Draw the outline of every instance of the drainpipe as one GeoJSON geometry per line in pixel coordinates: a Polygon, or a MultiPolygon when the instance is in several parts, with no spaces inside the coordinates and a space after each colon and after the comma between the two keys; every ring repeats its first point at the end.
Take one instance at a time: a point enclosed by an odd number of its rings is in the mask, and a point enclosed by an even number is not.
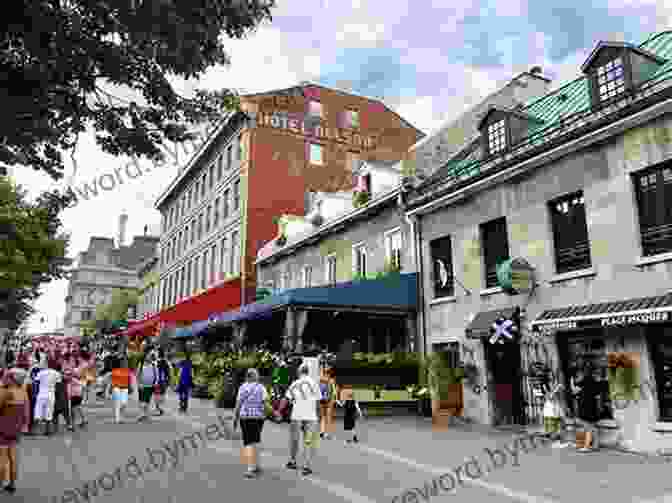
{"type": "Polygon", "coordinates": [[[410,224],[414,250],[414,257],[417,273],[417,284],[418,322],[417,327],[419,331],[420,338],[422,345],[422,352],[423,356],[427,354],[427,337],[424,294],[424,270],[422,252],[422,238],[421,221],[419,217],[415,215],[411,216],[406,215],[406,221],[410,224]]]}

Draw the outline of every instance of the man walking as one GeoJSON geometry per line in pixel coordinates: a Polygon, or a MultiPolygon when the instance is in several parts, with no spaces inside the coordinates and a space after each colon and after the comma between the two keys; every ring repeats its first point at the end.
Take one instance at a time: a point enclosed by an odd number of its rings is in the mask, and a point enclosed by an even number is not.
{"type": "Polygon", "coordinates": [[[317,382],[309,376],[310,370],[308,365],[304,364],[299,369],[297,380],[292,383],[286,393],[286,398],[292,401],[293,405],[291,416],[290,435],[290,459],[286,466],[289,469],[297,469],[297,458],[300,440],[302,435],[304,442],[304,461],[302,471],[303,476],[312,474],[311,463],[317,445],[318,433],[318,419],[317,408],[321,396],[317,382]]]}

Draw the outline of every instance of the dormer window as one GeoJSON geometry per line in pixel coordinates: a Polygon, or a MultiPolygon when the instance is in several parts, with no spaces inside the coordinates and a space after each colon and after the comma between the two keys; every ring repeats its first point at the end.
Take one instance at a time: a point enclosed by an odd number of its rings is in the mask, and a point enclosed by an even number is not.
{"type": "Polygon", "coordinates": [[[589,84],[591,99],[593,106],[600,106],[622,97],[625,93],[634,91],[644,82],[648,80],[665,61],[659,57],[637,46],[620,42],[599,42],[581,68],[582,72],[587,75],[589,84]]]}
{"type": "Polygon", "coordinates": [[[503,119],[488,125],[488,146],[490,154],[494,154],[504,150],[506,147],[506,134],[505,119],[503,119]]]}
{"type": "Polygon", "coordinates": [[[623,59],[619,57],[597,68],[597,80],[599,97],[601,101],[615,97],[624,92],[626,88],[626,83],[624,73],[623,59]]]}

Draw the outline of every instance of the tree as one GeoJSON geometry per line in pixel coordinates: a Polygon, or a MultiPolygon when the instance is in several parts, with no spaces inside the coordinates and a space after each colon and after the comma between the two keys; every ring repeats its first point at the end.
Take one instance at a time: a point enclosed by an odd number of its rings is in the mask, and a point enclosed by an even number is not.
{"type": "Polygon", "coordinates": [[[62,223],[59,217],[60,212],[71,203],[71,198],[56,191],[43,193],[33,202],[28,201],[26,191],[6,177],[0,177],[0,319],[14,328],[34,312],[31,304],[39,295],[39,287],[53,280],[67,277],[67,267],[71,262],[66,256],[70,236],[62,232],[62,223]]]}
{"type": "Polygon", "coordinates": [[[275,0],[84,0],[21,0],[22,8],[6,9],[0,33],[0,68],[3,84],[0,95],[3,118],[0,128],[0,161],[11,166],[18,164],[45,171],[54,179],[60,179],[64,168],[63,153],[69,151],[73,160],[79,134],[92,125],[96,133],[96,141],[103,151],[113,155],[139,156],[158,161],[164,158],[159,146],[166,140],[178,143],[194,138],[188,131],[189,124],[220,120],[223,114],[238,108],[236,92],[226,89],[212,92],[200,90],[192,97],[183,97],[176,93],[167,77],[196,78],[215,65],[229,65],[229,59],[224,49],[225,37],[241,39],[266,19],[270,20],[275,0]],[[112,93],[119,90],[130,91],[132,98],[124,98],[112,93]]]}

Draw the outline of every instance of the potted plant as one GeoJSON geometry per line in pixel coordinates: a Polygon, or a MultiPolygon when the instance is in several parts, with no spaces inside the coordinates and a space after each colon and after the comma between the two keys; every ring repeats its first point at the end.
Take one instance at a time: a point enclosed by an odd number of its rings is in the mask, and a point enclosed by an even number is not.
{"type": "Polygon", "coordinates": [[[432,402],[432,409],[434,417],[441,410],[450,410],[454,415],[458,415],[462,408],[462,382],[464,379],[464,374],[463,369],[457,368],[450,368],[447,363],[443,354],[439,353],[431,353],[425,356],[423,368],[424,366],[428,386],[432,402]]]}

